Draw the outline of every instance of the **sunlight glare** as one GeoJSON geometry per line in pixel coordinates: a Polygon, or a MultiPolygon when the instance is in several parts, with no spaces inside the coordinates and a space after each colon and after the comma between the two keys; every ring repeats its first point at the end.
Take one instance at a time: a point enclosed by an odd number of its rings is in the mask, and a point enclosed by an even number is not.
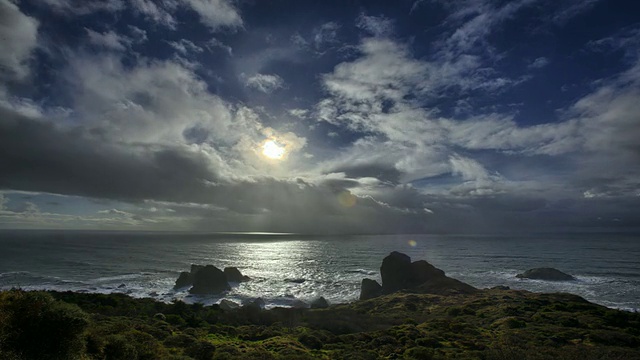
{"type": "Polygon", "coordinates": [[[285,149],[284,147],[279,145],[276,141],[272,140],[268,140],[263,144],[262,149],[263,147],[262,153],[268,158],[277,160],[282,159],[285,153],[285,149]]]}

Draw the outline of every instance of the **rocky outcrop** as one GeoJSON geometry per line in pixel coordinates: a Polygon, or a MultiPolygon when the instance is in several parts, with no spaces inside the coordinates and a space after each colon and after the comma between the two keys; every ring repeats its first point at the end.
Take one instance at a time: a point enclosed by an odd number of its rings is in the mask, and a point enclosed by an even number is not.
{"type": "Polygon", "coordinates": [[[178,278],[175,283],[174,288],[175,289],[183,288],[184,287],[191,286],[193,283],[192,275],[191,272],[189,272],[183,271],[185,272],[181,272],[178,278]]]}
{"type": "Polygon", "coordinates": [[[244,275],[235,267],[225,267],[223,271],[225,275],[228,282],[233,282],[238,283],[248,281],[251,279],[249,277],[244,275]]]}
{"type": "Polygon", "coordinates": [[[382,292],[388,294],[405,288],[412,287],[413,283],[411,265],[411,259],[408,255],[394,251],[391,254],[384,258],[380,269],[382,280],[382,292]]]}
{"type": "Polygon", "coordinates": [[[249,300],[243,303],[243,308],[250,308],[254,309],[261,310],[265,307],[265,301],[261,298],[257,298],[255,299],[249,300]]]}
{"type": "Polygon", "coordinates": [[[359,300],[365,300],[377,297],[382,294],[382,287],[377,281],[370,279],[366,278],[362,280],[361,286],[361,290],[359,300]]]}
{"type": "Polygon", "coordinates": [[[227,267],[222,271],[212,265],[200,265],[192,264],[189,272],[181,272],[174,285],[174,289],[178,289],[193,286],[190,290],[191,293],[198,294],[213,294],[230,289],[228,282],[238,283],[251,280],[248,276],[243,275],[236,267],[227,267]]]}
{"type": "Polygon", "coordinates": [[[401,290],[412,292],[444,295],[455,294],[467,294],[479,291],[470,285],[455,279],[446,276],[444,272],[423,260],[412,262],[408,255],[394,251],[391,254],[384,258],[380,269],[382,281],[381,287],[376,281],[369,279],[363,279],[361,290],[360,299],[363,300],[373,298],[383,294],[389,294],[401,290]]]}
{"type": "Polygon", "coordinates": [[[240,305],[232,301],[225,299],[223,299],[219,304],[220,309],[224,311],[230,311],[235,310],[240,308],[240,305]]]}
{"type": "Polygon", "coordinates": [[[528,270],[521,274],[516,275],[517,278],[526,279],[532,279],[552,281],[572,281],[577,279],[573,276],[565,273],[557,269],[553,268],[534,268],[528,270]]]}
{"type": "Polygon", "coordinates": [[[314,300],[310,303],[310,307],[313,309],[318,309],[325,308],[329,307],[329,304],[327,300],[323,297],[320,297],[314,300]]]}
{"type": "Polygon", "coordinates": [[[193,285],[189,292],[193,294],[217,294],[230,289],[227,279],[223,271],[212,265],[208,265],[196,271],[194,275],[192,273],[193,281],[193,285]]]}

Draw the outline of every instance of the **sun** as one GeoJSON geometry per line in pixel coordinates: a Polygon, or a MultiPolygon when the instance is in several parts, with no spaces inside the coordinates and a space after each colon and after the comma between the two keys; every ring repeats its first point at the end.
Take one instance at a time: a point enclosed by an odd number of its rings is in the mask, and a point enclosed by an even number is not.
{"type": "Polygon", "coordinates": [[[266,140],[262,147],[262,154],[268,158],[278,160],[282,159],[285,154],[285,147],[280,145],[276,141],[272,140],[266,140]]]}

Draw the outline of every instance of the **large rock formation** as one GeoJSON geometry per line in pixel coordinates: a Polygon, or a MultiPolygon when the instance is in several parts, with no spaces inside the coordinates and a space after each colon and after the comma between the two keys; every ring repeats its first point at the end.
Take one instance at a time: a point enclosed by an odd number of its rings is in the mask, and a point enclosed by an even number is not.
{"type": "Polygon", "coordinates": [[[517,278],[532,279],[544,280],[553,281],[572,281],[577,279],[573,276],[565,273],[557,269],[553,268],[534,268],[528,270],[521,274],[516,275],[517,278]]]}
{"type": "Polygon", "coordinates": [[[369,299],[383,294],[387,294],[402,290],[413,292],[445,295],[450,294],[467,294],[476,292],[477,289],[467,284],[455,279],[447,277],[443,271],[423,260],[412,262],[408,255],[393,251],[391,254],[384,258],[380,269],[382,281],[381,287],[376,281],[369,279],[363,279],[360,297],[361,300],[369,299]]]}
{"type": "Polygon", "coordinates": [[[212,265],[200,265],[192,264],[189,272],[181,272],[174,285],[174,289],[178,289],[190,286],[194,287],[189,291],[195,294],[208,293],[217,293],[229,289],[229,282],[237,283],[251,280],[248,276],[243,275],[236,267],[227,267],[222,271],[212,265]],[[202,271],[206,271],[203,274],[199,275],[202,271]],[[196,282],[198,285],[196,288],[196,282]]]}
{"type": "Polygon", "coordinates": [[[380,269],[382,280],[382,292],[386,294],[394,292],[398,290],[414,286],[411,265],[411,259],[408,255],[394,251],[389,255],[383,259],[380,269]]]}
{"type": "Polygon", "coordinates": [[[227,279],[223,271],[212,265],[208,265],[198,270],[192,275],[193,279],[193,285],[189,292],[193,294],[217,294],[230,289],[227,279]]]}

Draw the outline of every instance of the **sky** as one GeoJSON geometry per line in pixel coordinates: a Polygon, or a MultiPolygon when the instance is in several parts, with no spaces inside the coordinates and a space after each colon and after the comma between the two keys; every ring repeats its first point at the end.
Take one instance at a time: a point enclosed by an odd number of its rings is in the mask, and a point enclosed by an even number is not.
{"type": "Polygon", "coordinates": [[[640,2],[621,0],[480,0],[314,1],[284,0],[0,0],[0,228],[208,231],[255,231],[323,234],[386,233],[456,233],[624,230],[640,228],[640,2]]]}

